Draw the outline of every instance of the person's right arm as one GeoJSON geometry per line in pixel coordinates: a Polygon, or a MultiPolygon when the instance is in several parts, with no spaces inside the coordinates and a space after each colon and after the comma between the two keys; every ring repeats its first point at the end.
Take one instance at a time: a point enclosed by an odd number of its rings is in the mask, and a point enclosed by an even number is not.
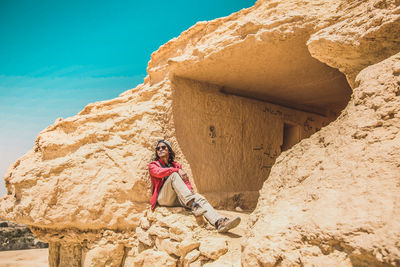
{"type": "Polygon", "coordinates": [[[149,171],[150,175],[156,178],[163,178],[170,175],[174,172],[178,172],[179,170],[178,168],[172,167],[166,168],[160,167],[155,163],[150,163],[148,166],[149,171]]]}

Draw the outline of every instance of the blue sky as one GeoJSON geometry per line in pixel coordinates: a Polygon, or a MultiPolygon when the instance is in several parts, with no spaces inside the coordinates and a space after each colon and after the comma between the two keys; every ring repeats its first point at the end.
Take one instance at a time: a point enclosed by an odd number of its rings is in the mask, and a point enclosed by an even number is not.
{"type": "MultiPolygon", "coordinates": [[[[65,118],[76,114],[88,103],[117,97],[120,93],[141,83],[146,75],[146,68],[152,52],[165,43],[199,21],[209,20],[228,15],[239,10],[253,5],[256,0],[203,0],[187,1],[179,0],[163,1],[159,0],[149,1],[82,1],[72,0],[66,1],[0,0],[0,178],[4,175],[7,167],[31,148],[38,133],[59,117],[65,118]]],[[[5,194],[4,180],[0,181],[0,195],[5,194]]]]}

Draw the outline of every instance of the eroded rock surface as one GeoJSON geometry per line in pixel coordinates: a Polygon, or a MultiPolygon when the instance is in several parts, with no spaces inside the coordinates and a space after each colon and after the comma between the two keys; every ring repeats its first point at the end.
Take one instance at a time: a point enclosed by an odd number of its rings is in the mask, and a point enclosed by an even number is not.
{"type": "Polygon", "coordinates": [[[188,211],[183,208],[170,208],[158,207],[155,212],[146,210],[139,215],[148,222],[150,227],[146,229],[139,225],[135,231],[126,230],[116,231],[110,230],[88,231],[78,231],[74,229],[57,230],[40,228],[33,228],[34,233],[50,243],[49,252],[49,266],[134,266],[200,266],[206,264],[217,263],[221,261],[229,262],[229,266],[240,266],[241,254],[241,240],[246,228],[248,215],[231,212],[221,212],[228,216],[240,215],[243,221],[241,225],[228,234],[220,234],[201,218],[196,218],[188,211]]]}
{"type": "Polygon", "coordinates": [[[387,264],[400,265],[400,133],[400,78],[399,74],[400,53],[386,60],[363,70],[357,77],[353,96],[348,106],[337,120],[308,139],[304,140],[293,149],[282,154],[273,168],[271,174],[263,187],[257,207],[253,215],[253,224],[244,246],[243,258],[245,265],[252,266],[259,264],[272,265],[279,263],[285,266],[301,264],[307,265],[358,266],[379,266],[387,264]]]}
{"type": "Polygon", "coordinates": [[[252,7],[213,21],[200,22],[159,48],[152,56],[144,83],[112,100],[90,104],[76,116],[58,120],[39,134],[34,148],[9,168],[5,176],[7,191],[0,204],[0,217],[28,224],[37,236],[50,244],[49,262],[54,266],[98,266],[106,263],[110,266],[152,265],[150,254],[158,258],[166,265],[183,264],[219,266],[229,264],[233,237],[226,237],[227,253],[220,245],[216,255],[201,248],[208,236],[187,236],[183,233],[202,233],[188,214],[163,214],[171,211],[164,209],[148,214],[149,180],[146,165],[151,159],[156,139],[168,138],[177,153],[177,159],[188,173],[199,192],[207,196],[212,204],[222,208],[252,211],[256,207],[242,247],[241,263],[245,266],[270,265],[400,265],[399,183],[399,100],[400,4],[399,0],[343,1],[260,1],[252,7]],[[183,225],[174,225],[174,215],[183,221],[183,225]]]}

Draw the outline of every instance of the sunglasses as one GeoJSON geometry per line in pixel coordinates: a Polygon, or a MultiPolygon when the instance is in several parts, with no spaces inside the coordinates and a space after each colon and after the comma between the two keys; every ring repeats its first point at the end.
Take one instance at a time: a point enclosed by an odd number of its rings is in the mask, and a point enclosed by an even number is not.
{"type": "Polygon", "coordinates": [[[167,146],[164,145],[156,147],[156,151],[164,150],[168,147],[167,146]]]}

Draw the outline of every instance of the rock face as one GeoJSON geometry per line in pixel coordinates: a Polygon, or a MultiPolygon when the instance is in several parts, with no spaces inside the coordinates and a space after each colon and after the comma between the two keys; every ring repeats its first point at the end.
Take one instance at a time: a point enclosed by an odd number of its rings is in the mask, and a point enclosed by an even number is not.
{"type": "Polygon", "coordinates": [[[260,198],[256,209],[253,214],[251,230],[244,244],[243,260],[245,265],[273,265],[279,263],[285,266],[303,264],[307,266],[315,265],[350,266],[382,266],[386,264],[400,265],[400,193],[400,137],[399,133],[400,123],[400,71],[400,53],[390,58],[363,70],[357,77],[353,96],[348,106],[337,120],[308,139],[303,141],[294,149],[283,153],[276,163],[260,194],[260,198]]]}
{"type": "MultiPolygon", "coordinates": [[[[167,138],[171,142],[181,163],[199,192],[205,195],[213,205],[221,208],[253,211],[250,224],[242,244],[241,264],[245,266],[300,265],[342,265],[369,266],[400,265],[400,201],[399,122],[400,96],[400,5],[399,0],[349,1],[260,1],[252,7],[213,21],[198,23],[153,53],[144,83],[112,100],[90,104],[74,117],[58,120],[39,134],[34,148],[8,169],[5,178],[8,194],[1,199],[0,217],[29,225],[37,236],[50,244],[49,262],[54,266],[120,266],[153,265],[155,257],[165,265],[226,265],[229,258],[214,256],[224,252],[230,256],[230,236],[218,242],[218,249],[209,253],[201,245],[207,242],[207,236],[186,237],[162,215],[147,212],[149,204],[149,179],[146,166],[153,156],[156,139],[167,138]]],[[[188,221],[183,227],[195,232],[188,221]]],[[[191,216],[180,214],[180,220],[191,216]]]]}
{"type": "Polygon", "coordinates": [[[203,193],[214,206],[231,209],[238,207],[245,210],[251,210],[255,208],[259,194],[259,190],[267,177],[275,160],[282,150],[288,149],[302,139],[308,137],[316,131],[329,123],[333,118],[284,107],[269,103],[219,92],[220,86],[175,77],[173,85],[174,93],[173,111],[175,123],[176,135],[187,160],[189,161],[195,182],[198,190],[203,193]],[[224,166],[223,171],[220,166],[224,166]]]}
{"type": "MultiPolygon", "coordinates": [[[[237,228],[230,234],[234,237],[218,234],[216,230],[208,227],[207,223],[202,219],[197,219],[183,208],[172,208],[158,207],[155,212],[147,210],[140,214],[141,218],[147,221],[149,227],[137,226],[136,232],[129,230],[118,230],[78,231],[74,229],[47,229],[36,227],[32,227],[34,234],[49,242],[49,266],[121,266],[125,267],[138,266],[194,266],[228,261],[231,266],[240,266],[241,256],[240,252],[241,248],[240,237],[244,235],[246,223],[237,228]]],[[[242,215],[244,221],[247,221],[248,215],[242,215]]],[[[226,214],[233,216],[233,212],[226,214]]]]}

